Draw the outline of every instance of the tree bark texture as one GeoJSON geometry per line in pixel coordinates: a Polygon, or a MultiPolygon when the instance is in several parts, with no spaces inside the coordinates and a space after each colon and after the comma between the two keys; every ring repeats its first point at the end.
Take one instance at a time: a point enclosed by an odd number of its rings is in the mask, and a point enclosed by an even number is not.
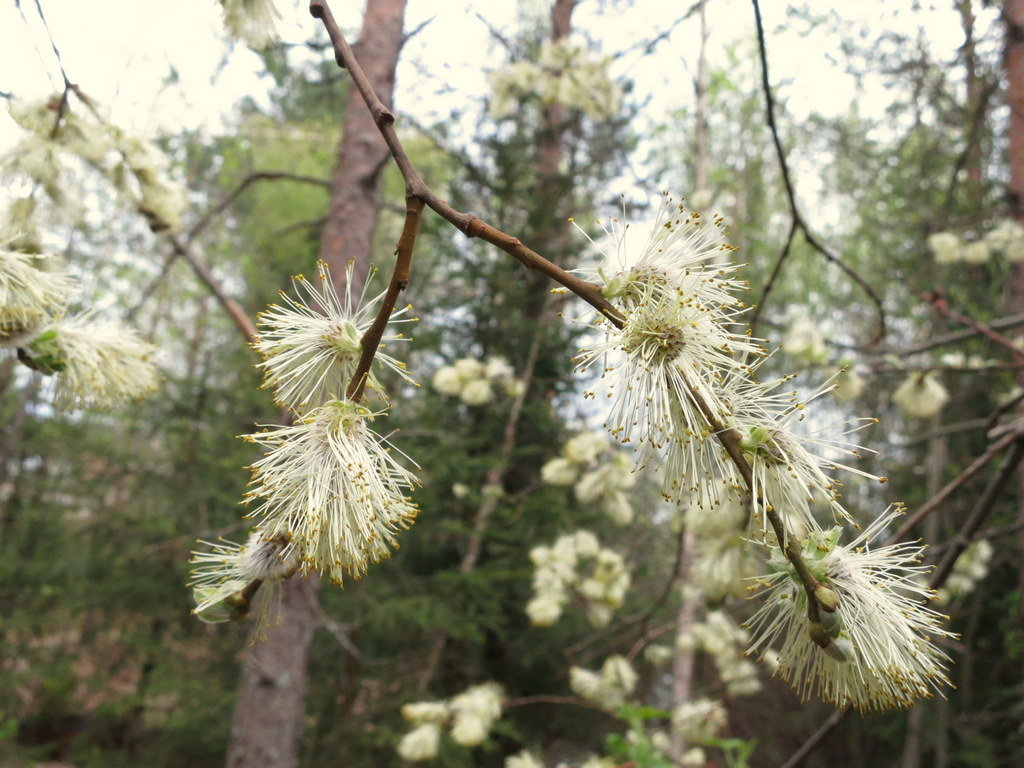
{"type": "MultiPolygon", "coordinates": [[[[1024,0],[1004,0],[1003,17],[1005,28],[1004,64],[1006,79],[1006,97],[1009,110],[1009,119],[1007,149],[1007,162],[1011,171],[1007,194],[1013,217],[1018,223],[1024,225],[1024,0]]],[[[1018,312],[1024,309],[1024,264],[1012,264],[1012,277],[1008,310],[1018,312]]],[[[1024,529],[1017,533],[1020,566],[1019,581],[1018,627],[1024,632],[1024,529]]],[[[1021,495],[1024,498],[1024,467],[1018,470],[1018,482],[1021,495]]],[[[1017,523],[1024,526],[1024,505],[1017,516],[1017,523]]]]}
{"type": "MultiPolygon", "coordinates": [[[[317,624],[319,580],[292,578],[284,582],[279,625],[270,628],[266,641],[252,645],[245,653],[227,757],[228,768],[297,768],[300,760],[308,682],[307,669],[312,639],[317,624]]],[[[330,206],[321,239],[320,258],[326,262],[339,295],[346,290],[346,266],[353,261],[351,290],[358,296],[369,274],[373,239],[380,207],[381,172],[388,158],[387,149],[363,101],[353,90],[346,106],[337,164],[332,177],[330,206]]],[[[357,50],[362,66],[383,101],[391,106],[397,61],[403,42],[405,0],[368,0],[357,50]]]]}
{"type": "MultiPolygon", "coordinates": [[[[331,180],[331,196],[328,213],[321,237],[320,258],[328,264],[335,286],[344,286],[346,264],[354,259],[353,289],[363,286],[368,274],[369,260],[360,256],[371,252],[379,204],[383,171],[390,155],[368,109],[353,89],[344,117],[343,136],[337,153],[338,161],[331,180]]],[[[370,82],[385,105],[392,108],[396,63],[404,41],[403,25],[406,0],[367,0],[362,30],[354,50],[370,82]]]]}

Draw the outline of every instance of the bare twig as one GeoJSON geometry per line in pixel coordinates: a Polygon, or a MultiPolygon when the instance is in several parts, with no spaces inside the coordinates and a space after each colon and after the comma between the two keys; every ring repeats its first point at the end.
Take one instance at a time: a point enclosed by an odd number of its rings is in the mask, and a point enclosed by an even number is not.
{"type": "Polygon", "coordinates": [[[977,458],[955,478],[948,483],[934,496],[922,505],[912,514],[907,516],[900,528],[889,537],[889,542],[896,542],[907,538],[911,530],[928,516],[941,507],[955,491],[976,475],[1010,444],[1022,438],[1020,434],[1014,432],[1005,435],[994,443],[981,455],[977,458]]]}
{"type": "MultiPolygon", "coordinates": [[[[473,214],[460,212],[438,197],[425,183],[408,156],[394,128],[395,116],[382,102],[366,76],[325,0],[311,0],[309,8],[312,16],[322,22],[332,42],[337,65],[348,70],[353,82],[367,106],[405,182],[407,199],[417,199],[469,237],[477,237],[500,248],[528,268],[541,272],[587,302],[617,327],[623,327],[626,317],[602,296],[600,285],[580,279],[524,245],[520,239],[501,231],[473,214]]],[[[796,538],[788,535],[780,513],[765,503],[765,513],[787,557],[793,565],[808,595],[808,617],[813,622],[818,621],[818,603],[813,592],[819,585],[805,564],[796,538]]],[[[753,489],[752,472],[740,445],[742,437],[737,430],[722,423],[694,386],[689,384],[690,395],[729,457],[736,465],[748,488],[753,489]]],[[[366,369],[361,360],[359,377],[365,376],[366,369]]],[[[880,315],[880,336],[884,328],[884,315],[880,315]]],[[[814,237],[804,228],[804,234],[810,243],[814,237]]]]}
{"type": "Polygon", "coordinates": [[[330,184],[328,180],[310,176],[280,171],[257,171],[249,174],[230,192],[204,214],[189,230],[187,236],[187,241],[190,242],[218,216],[237,200],[248,188],[257,182],[271,180],[284,180],[329,188],[330,184]]]}
{"type": "Polygon", "coordinates": [[[176,252],[186,260],[197,275],[232,319],[242,334],[250,344],[255,342],[258,337],[256,328],[252,321],[237,302],[226,295],[208,268],[176,234],[170,234],[169,238],[176,252]]]}
{"type": "Polygon", "coordinates": [[[775,103],[769,79],[765,36],[758,0],[752,0],[754,9],[761,65],[762,87],[766,102],[766,115],[780,167],[791,215],[792,222],[789,235],[766,285],[750,322],[751,328],[755,328],[784,262],[791,252],[791,246],[794,235],[798,229],[808,244],[829,262],[835,265],[857,284],[875,305],[877,316],[877,326],[874,334],[867,344],[868,348],[875,346],[884,336],[886,331],[886,316],[883,304],[877,292],[854,270],[830,250],[823,245],[811,231],[799,209],[785,151],[780,138],[775,115],[775,103]]]}
{"type": "Polygon", "coordinates": [[[362,352],[356,370],[348,387],[346,396],[349,400],[358,401],[362,396],[371,366],[399,295],[408,285],[415,242],[418,231],[424,204],[421,198],[409,196],[407,200],[406,219],[395,251],[396,261],[392,275],[376,317],[361,339],[362,352]]]}
{"type": "Polygon", "coordinates": [[[1019,364],[1024,362],[1024,352],[1005,336],[999,333],[990,326],[954,310],[950,306],[942,289],[936,288],[930,293],[919,294],[924,300],[928,302],[937,313],[943,317],[968,326],[991,341],[1009,350],[1019,364]]]}
{"type": "Polygon", "coordinates": [[[930,588],[936,589],[946,581],[959,557],[970,544],[983,523],[992,510],[1024,455],[1024,439],[1015,434],[1015,440],[1007,453],[999,470],[990,482],[961,527],[959,534],[934,571],[929,583],[930,588]]]}

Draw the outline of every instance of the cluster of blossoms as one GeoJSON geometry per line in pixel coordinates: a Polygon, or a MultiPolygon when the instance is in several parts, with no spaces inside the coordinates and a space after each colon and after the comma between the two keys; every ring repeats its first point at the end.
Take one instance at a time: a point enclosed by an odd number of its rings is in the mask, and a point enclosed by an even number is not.
{"type": "Polygon", "coordinates": [[[535,569],[533,577],[534,596],[525,608],[533,626],[550,626],[559,620],[571,596],[575,595],[584,601],[587,618],[593,627],[603,627],[609,623],[614,612],[622,606],[631,578],[621,555],[611,549],[601,549],[596,535],[583,529],[560,537],[551,547],[537,546],[531,550],[530,557],[535,569]]]}
{"type": "Polygon", "coordinates": [[[47,376],[55,376],[54,399],[57,406],[65,408],[83,407],[105,409],[151,394],[159,385],[160,377],[153,359],[157,348],[140,339],[134,330],[113,322],[99,321],[92,312],[67,316],[68,305],[77,289],[77,281],[68,273],[52,268],[53,257],[0,250],[0,346],[17,350],[18,358],[27,366],[47,376]]]}
{"type": "Polygon", "coordinates": [[[459,746],[470,747],[478,746],[484,742],[494,724],[501,717],[503,689],[497,683],[489,682],[469,688],[448,700],[410,703],[403,706],[401,711],[404,718],[414,728],[403,736],[397,747],[398,756],[412,762],[432,759],[437,756],[443,729],[448,728],[451,737],[459,746]]]}
{"type": "MultiPolygon", "coordinates": [[[[238,547],[228,544],[194,554],[193,585],[198,612],[225,612],[219,601],[235,599],[256,581],[271,588],[260,590],[259,599],[265,604],[273,599],[273,585],[293,573],[327,575],[332,583],[342,585],[346,577],[360,578],[371,564],[388,557],[397,544],[396,534],[413,523],[419,510],[406,493],[417,483],[415,476],[402,466],[389,442],[372,431],[371,422],[385,414],[353,400],[346,394],[363,352],[361,339],[372,321],[373,307],[381,297],[368,301],[348,290],[339,298],[322,262],[315,287],[299,275],[293,280],[298,298],[282,294],[283,304],[273,306],[259,317],[260,338],[253,345],[263,358],[265,385],[273,390],[276,402],[294,413],[293,423],[241,437],[267,450],[252,466],[252,481],[244,500],[255,506],[248,516],[258,519],[247,546],[273,544],[277,560],[263,574],[235,567],[238,547]]],[[[381,351],[374,358],[376,364],[402,381],[411,381],[402,362],[381,351]]],[[[384,397],[383,385],[374,372],[366,373],[366,388],[384,397]]],[[[384,333],[381,348],[403,341],[403,334],[384,333]]],[[[257,636],[264,631],[272,611],[260,609],[257,636]]],[[[239,618],[239,611],[226,610],[231,617],[239,618]]]]}
{"type": "Polygon", "coordinates": [[[747,510],[737,494],[721,489],[718,494],[718,502],[706,507],[691,505],[685,513],[685,525],[694,535],[694,545],[691,557],[689,573],[692,584],[698,588],[704,599],[714,602],[730,596],[740,598],[746,595],[746,579],[758,574],[760,565],[745,537],[747,510]]]}
{"type": "MultiPolygon", "coordinates": [[[[671,720],[672,729],[683,737],[684,743],[697,745],[706,744],[719,736],[727,724],[726,710],[720,701],[708,698],[699,698],[681,704],[673,710],[671,720]]],[[[695,753],[690,759],[696,758],[695,753]]]]}
{"type": "Polygon", "coordinates": [[[689,634],[677,638],[677,647],[689,651],[703,651],[712,657],[720,679],[725,684],[727,694],[734,698],[755,695],[761,688],[756,665],[744,657],[750,639],[747,631],[735,624],[724,611],[716,610],[707,614],[703,621],[694,624],[689,634]]]}
{"type": "Polygon", "coordinates": [[[908,416],[921,419],[930,418],[938,414],[949,401],[949,395],[946,389],[938,380],[935,372],[921,372],[912,374],[900,384],[893,394],[892,398],[894,403],[908,416]]]}
{"type": "Polygon", "coordinates": [[[282,18],[276,0],[221,0],[224,22],[225,26],[232,37],[241,41],[253,49],[262,50],[278,39],[277,22],[282,18]]]}
{"type": "Polygon", "coordinates": [[[981,238],[967,242],[954,232],[942,232],[931,235],[926,242],[936,263],[947,264],[959,262],[969,264],[982,264],[988,262],[993,255],[1000,255],[1007,261],[1013,263],[1024,261],[1024,228],[1014,220],[1004,219],[981,238]]]}
{"type": "Polygon", "coordinates": [[[980,539],[970,544],[957,559],[951,572],[943,587],[938,590],[935,601],[942,606],[972,593],[976,585],[988,575],[990,562],[994,552],[992,544],[988,540],[980,539]]]}
{"type": "Polygon", "coordinates": [[[806,362],[810,364],[819,364],[825,362],[827,358],[827,350],[824,336],[819,325],[805,316],[799,318],[792,323],[787,331],[782,344],[783,349],[792,357],[806,362]]]}
{"type": "Polygon", "coordinates": [[[608,74],[609,58],[595,58],[582,44],[564,39],[543,42],[536,60],[515,62],[502,69],[491,72],[488,77],[493,93],[489,109],[495,118],[500,119],[513,115],[517,105],[524,97],[536,96],[545,104],[557,104],[580,111],[596,120],[605,120],[618,113],[622,97],[621,88],[608,74]]]}
{"type": "Polygon", "coordinates": [[[609,708],[621,706],[634,691],[638,680],[637,674],[627,659],[620,655],[614,655],[607,658],[598,672],[575,666],[571,667],[569,675],[571,689],[582,698],[609,708]]]}
{"type": "Polygon", "coordinates": [[[909,706],[945,681],[948,658],[927,639],[933,636],[951,636],[941,625],[945,617],[922,604],[934,595],[917,581],[929,568],[921,564],[921,546],[915,543],[898,543],[871,550],[870,544],[900,510],[893,508],[880,516],[847,546],[838,544],[841,528],[811,531],[804,542],[803,557],[815,580],[835,595],[831,610],[822,607],[819,624],[809,624],[806,613],[807,599],[790,562],[775,551],[770,562],[771,573],[760,578],[766,595],[765,603],[748,623],[759,635],[752,648],[756,652],[779,640],[783,643],[778,655],[779,675],[791,682],[802,699],[815,695],[837,705],[849,704],[860,710],[909,706]]]}
{"type": "Polygon", "coordinates": [[[617,524],[626,525],[632,522],[634,514],[627,492],[637,484],[637,474],[633,471],[632,460],[628,453],[613,450],[606,434],[602,432],[583,432],[570,439],[563,448],[562,455],[548,461],[541,469],[541,480],[547,484],[559,486],[573,486],[575,497],[581,504],[590,505],[599,503],[602,510],[617,524]]]}
{"type": "Polygon", "coordinates": [[[97,117],[98,111],[91,101],[85,103],[92,117],[87,117],[70,108],[69,97],[54,96],[43,100],[10,99],[8,108],[10,116],[28,135],[0,160],[4,175],[12,177],[26,177],[41,187],[58,207],[74,211],[78,196],[68,195],[67,159],[75,158],[100,172],[115,189],[144,215],[153,232],[180,227],[187,201],[184,189],[172,178],[168,156],[152,143],[129,135],[121,129],[97,117]]]}
{"type": "Polygon", "coordinates": [[[606,426],[615,439],[638,446],[640,466],[660,457],[664,467],[663,494],[716,516],[721,498],[743,489],[751,507],[749,537],[761,540],[771,554],[772,572],[759,580],[767,602],[749,623],[756,635],[752,648],[762,655],[779,643],[778,674],[792,682],[801,695],[816,693],[838,705],[851,704],[861,709],[907,706],[947,681],[944,659],[930,638],[944,634],[937,614],[923,605],[932,596],[913,581],[922,568],[920,545],[900,544],[871,551],[867,545],[888,525],[892,514],[883,514],[847,547],[839,544],[840,527],[823,529],[816,516],[826,510],[838,521],[853,520],[842,504],[837,469],[884,482],[840,458],[860,459],[862,450],[849,436],[873,420],[804,428],[807,405],[834,389],[832,380],[804,399],[781,386],[792,377],[761,383],[754,376],[767,353],[763,344],[743,331],[740,316],[746,307],[736,294],[746,287],[726,259],[731,250],[720,218],[709,219],[665,195],[650,232],[639,234],[614,218],[605,230],[611,242],[601,263],[579,271],[596,284],[619,315],[614,323],[604,314],[593,320],[594,338],[578,355],[579,368],[601,374],[588,395],[608,397],[612,407],[606,426]],[[784,553],[788,548],[794,561],[804,560],[809,569],[799,573],[784,553]],[[814,587],[814,607],[808,605],[808,591],[814,587]]]}
{"type": "Polygon", "coordinates": [[[516,378],[514,370],[505,358],[493,356],[484,361],[467,357],[455,361],[453,365],[443,366],[435,372],[432,381],[433,387],[442,394],[459,397],[466,405],[481,406],[493,401],[495,387],[499,388],[513,398],[521,395],[526,384],[522,381],[516,378]]]}

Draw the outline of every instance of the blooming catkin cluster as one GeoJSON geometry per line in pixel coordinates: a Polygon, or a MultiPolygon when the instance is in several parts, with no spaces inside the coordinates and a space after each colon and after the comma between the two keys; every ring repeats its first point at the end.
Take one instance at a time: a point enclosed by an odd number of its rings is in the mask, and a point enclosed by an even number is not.
{"type": "Polygon", "coordinates": [[[982,237],[968,240],[953,232],[939,232],[928,237],[927,246],[937,264],[963,263],[976,265],[986,263],[995,255],[999,255],[1008,262],[1013,263],[1024,261],[1024,228],[1016,221],[1009,219],[1002,219],[982,237]]]}
{"type": "Polygon", "coordinates": [[[893,402],[908,416],[921,419],[930,418],[938,414],[949,401],[949,395],[946,389],[938,380],[934,372],[913,373],[896,389],[892,396],[893,402]]]}
{"type": "Polygon", "coordinates": [[[970,595],[973,591],[975,586],[988,575],[990,562],[994,551],[991,543],[987,540],[981,539],[970,544],[957,559],[951,572],[943,587],[938,590],[936,597],[936,602],[943,605],[970,595]]]}
{"type": "Polygon", "coordinates": [[[513,397],[520,396],[525,386],[524,382],[515,378],[515,371],[505,358],[493,356],[484,361],[469,357],[456,360],[454,364],[443,366],[436,371],[432,380],[433,387],[442,394],[459,397],[467,406],[481,406],[493,401],[496,388],[513,397]]]}
{"type": "Polygon", "coordinates": [[[82,99],[87,111],[74,110],[68,94],[41,100],[10,99],[8,113],[28,135],[9,153],[0,158],[0,170],[7,177],[28,177],[43,189],[56,206],[76,212],[79,196],[66,193],[69,186],[68,160],[76,159],[97,171],[144,216],[153,232],[179,228],[188,202],[184,190],[171,176],[169,157],[153,143],[133,136],[99,118],[96,103],[82,99]]]}
{"type": "Polygon", "coordinates": [[[622,97],[621,87],[608,75],[609,59],[595,57],[583,46],[567,39],[543,42],[536,61],[518,61],[490,73],[488,77],[493,93],[490,105],[491,114],[500,120],[515,113],[517,103],[530,96],[536,96],[545,104],[558,104],[570,109],[576,109],[597,120],[608,119],[618,112],[622,97]]]}
{"type": "Polygon", "coordinates": [[[738,494],[722,487],[717,494],[718,500],[705,507],[690,505],[684,517],[687,529],[695,535],[689,570],[690,579],[705,599],[714,602],[729,597],[744,597],[748,588],[745,580],[759,573],[760,564],[745,537],[747,511],[738,494]]]}
{"type": "Polygon", "coordinates": [[[563,448],[562,455],[550,460],[541,467],[541,480],[549,485],[565,486],[572,485],[576,499],[583,505],[600,504],[600,508],[617,524],[626,525],[632,522],[634,514],[627,492],[636,485],[637,475],[633,470],[632,461],[628,453],[614,450],[604,432],[583,432],[570,439],[563,448]]]}
{"type": "Polygon", "coordinates": [[[662,458],[664,496],[692,504],[693,515],[717,513],[721,499],[742,491],[752,510],[747,535],[765,543],[778,567],[762,579],[766,602],[750,623],[756,634],[753,646],[761,654],[780,644],[778,673],[792,682],[801,695],[817,694],[839,705],[850,704],[862,709],[907,706],[947,681],[943,657],[930,638],[943,634],[938,615],[923,605],[931,596],[913,580],[920,571],[921,547],[901,544],[870,551],[867,545],[891,519],[886,513],[848,547],[838,544],[839,528],[822,527],[817,516],[826,511],[839,522],[853,519],[843,505],[837,470],[884,482],[854,465],[864,452],[850,437],[873,419],[807,428],[804,421],[808,405],[834,389],[831,380],[806,398],[784,386],[792,377],[760,383],[754,375],[766,354],[765,347],[742,330],[741,315],[745,306],[736,294],[746,286],[724,259],[730,251],[721,219],[709,219],[665,195],[650,230],[640,233],[615,219],[605,230],[610,242],[602,263],[579,271],[597,284],[620,318],[614,323],[604,314],[595,317],[593,338],[578,354],[579,369],[597,371],[597,380],[587,395],[607,398],[612,407],[606,426],[616,439],[637,446],[642,464],[662,458]],[[811,576],[798,572],[782,551],[790,547],[794,561],[801,558],[793,538],[803,543],[802,559],[812,561],[811,576]],[[807,593],[814,587],[815,611],[809,610],[807,593]],[[827,618],[811,622],[820,611],[827,618]]]}
{"type": "Polygon", "coordinates": [[[711,656],[721,681],[725,684],[727,694],[734,698],[755,695],[761,688],[756,665],[744,657],[750,639],[748,632],[734,623],[724,611],[716,610],[707,614],[703,621],[694,624],[688,635],[677,638],[677,645],[682,650],[699,650],[711,656]]]}
{"type": "Polygon", "coordinates": [[[672,711],[671,720],[672,729],[681,736],[686,744],[706,744],[717,738],[727,724],[726,710],[720,701],[708,698],[699,698],[682,703],[672,711]]]}
{"type": "MultiPolygon", "coordinates": [[[[319,261],[317,280],[312,286],[301,274],[293,278],[296,298],[281,291],[282,304],[273,304],[258,315],[259,337],[252,345],[264,360],[259,365],[265,375],[264,386],[273,390],[277,404],[300,413],[344,394],[356,370],[363,351],[361,340],[372,322],[378,297],[366,302],[365,295],[353,296],[350,279],[346,279],[346,289],[343,296],[339,296],[324,263],[319,261]]],[[[374,359],[377,364],[412,383],[404,364],[386,352],[391,346],[409,340],[401,333],[385,333],[374,359]]],[[[372,369],[367,375],[367,388],[383,395],[383,389],[372,369]]],[[[401,317],[408,311],[407,307],[393,313],[391,322],[413,322],[401,317]]]]}
{"type": "Polygon", "coordinates": [[[252,532],[244,546],[228,542],[213,543],[200,541],[209,549],[194,552],[192,562],[195,566],[190,583],[196,605],[194,612],[199,619],[207,623],[219,623],[244,617],[250,610],[250,604],[235,597],[254,582],[262,583],[257,604],[257,634],[261,636],[280,597],[279,585],[283,579],[294,573],[299,564],[296,552],[289,547],[286,538],[270,536],[258,529],[252,532]]]}
{"type": "Polygon", "coordinates": [[[577,666],[570,667],[570,688],[579,696],[589,701],[608,707],[620,707],[634,691],[638,680],[637,674],[627,659],[620,655],[614,655],[607,658],[599,671],[593,671],[577,666]]]}
{"type": "Polygon", "coordinates": [[[403,706],[401,711],[404,718],[414,728],[403,736],[397,747],[398,756],[412,762],[432,759],[437,755],[443,730],[448,729],[453,740],[462,747],[476,747],[484,742],[494,724],[501,717],[503,690],[497,683],[489,682],[469,688],[448,700],[410,703],[403,706]]]}
{"type": "Polygon", "coordinates": [[[533,626],[549,626],[558,621],[570,599],[575,596],[584,602],[587,617],[592,626],[601,627],[608,624],[614,612],[622,606],[631,579],[622,557],[612,550],[601,548],[595,535],[588,531],[581,530],[561,537],[551,546],[537,546],[531,550],[530,557],[535,569],[533,579],[534,596],[525,608],[533,626]]]}
{"type": "Polygon", "coordinates": [[[941,625],[945,617],[922,604],[933,596],[918,580],[929,568],[921,565],[922,547],[916,543],[898,543],[871,550],[870,543],[891,523],[898,510],[894,508],[879,517],[848,545],[839,545],[840,528],[811,531],[804,544],[804,559],[814,578],[837,596],[834,610],[820,610],[820,624],[809,626],[806,613],[807,597],[789,561],[774,553],[769,574],[761,578],[766,601],[748,623],[759,636],[752,648],[755,652],[781,641],[778,673],[792,684],[802,699],[815,695],[837,705],[849,704],[860,710],[909,706],[920,698],[930,696],[946,678],[947,657],[928,640],[933,636],[951,636],[941,625]]]}
{"type": "Polygon", "coordinates": [[[97,320],[94,313],[88,312],[75,316],[64,315],[78,283],[66,272],[46,268],[52,260],[49,256],[0,251],[0,347],[17,348],[20,362],[47,376],[54,376],[54,403],[63,408],[85,407],[104,410],[153,393],[159,385],[160,377],[153,359],[157,348],[139,338],[134,330],[113,322],[97,320]]]}
{"type": "MultiPolygon", "coordinates": [[[[254,346],[263,358],[265,385],[274,391],[275,400],[294,414],[292,423],[241,437],[266,449],[264,455],[252,464],[251,486],[245,497],[261,541],[275,542],[282,562],[290,565],[283,577],[292,573],[325,575],[335,584],[362,577],[370,565],[388,557],[397,544],[397,534],[412,525],[419,510],[407,494],[418,482],[398,459],[402,454],[371,428],[374,421],[386,414],[351,399],[346,393],[363,355],[363,340],[381,296],[366,302],[347,291],[339,298],[322,262],[315,286],[299,275],[293,281],[297,296],[282,295],[283,303],[271,307],[259,317],[260,335],[254,346]]],[[[211,596],[197,602],[199,614],[214,597],[240,594],[237,581],[269,581],[250,574],[240,575],[233,565],[231,544],[195,556],[197,584],[210,591],[211,596]]],[[[377,367],[411,383],[403,363],[380,351],[373,360],[377,367]]],[[[366,373],[366,388],[386,400],[383,384],[373,370],[366,373]]],[[[402,334],[383,334],[382,348],[406,340],[402,334]]],[[[271,615],[262,611],[256,633],[262,632],[271,615]]],[[[345,285],[351,287],[351,264],[345,285]]]]}
{"type": "Polygon", "coordinates": [[[221,0],[224,22],[229,34],[257,51],[263,49],[278,39],[277,22],[282,18],[276,0],[221,0]]]}

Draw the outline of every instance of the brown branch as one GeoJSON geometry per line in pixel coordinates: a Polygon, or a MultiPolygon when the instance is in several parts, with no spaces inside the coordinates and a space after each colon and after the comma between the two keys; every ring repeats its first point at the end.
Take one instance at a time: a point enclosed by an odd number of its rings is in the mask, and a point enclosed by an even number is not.
{"type": "MultiPolygon", "coordinates": [[[[311,0],[309,8],[311,15],[322,22],[332,42],[337,64],[348,71],[373,118],[405,182],[407,199],[417,199],[469,237],[477,237],[496,246],[515,258],[526,267],[541,272],[590,304],[618,328],[624,327],[625,319],[622,313],[603,297],[600,285],[582,280],[530,249],[518,238],[501,231],[473,214],[460,212],[438,197],[425,183],[408,156],[394,128],[395,117],[377,95],[361,67],[325,0],[311,0]]],[[[779,513],[765,504],[766,514],[787,557],[792,563],[808,594],[808,616],[811,621],[818,621],[818,603],[814,596],[814,589],[819,585],[808,569],[794,538],[788,535],[779,513]]],[[[694,387],[689,386],[691,395],[726,452],[737,466],[748,487],[753,488],[752,472],[740,448],[741,435],[736,429],[723,425],[694,387]]],[[[357,376],[364,377],[369,365],[361,361],[357,376]]],[[[880,314],[879,339],[884,332],[884,314],[880,314]]],[[[810,244],[814,237],[804,228],[804,235],[810,244]]],[[[361,391],[361,386],[354,377],[354,385],[361,391]]],[[[864,285],[865,290],[874,297],[869,286],[864,285]]]]}
{"type": "Polygon", "coordinates": [[[936,288],[930,293],[923,293],[919,294],[922,299],[928,302],[937,313],[941,316],[972,328],[977,333],[983,335],[991,341],[1009,350],[1018,363],[1024,363],[1024,352],[1007,337],[999,333],[990,326],[954,310],[950,307],[945,294],[941,289],[936,288]]]}
{"type": "Polygon", "coordinates": [[[257,182],[269,180],[284,180],[329,188],[330,184],[328,180],[310,176],[280,171],[257,171],[249,174],[230,192],[200,218],[189,230],[187,236],[187,242],[190,242],[218,216],[234,203],[248,188],[257,182]]]}
{"type": "Polygon", "coordinates": [[[858,285],[874,304],[877,312],[877,326],[874,334],[866,346],[873,347],[884,337],[886,330],[886,316],[883,304],[877,292],[852,268],[822,244],[811,231],[798,206],[787,158],[780,138],[775,115],[775,103],[769,79],[765,35],[758,0],[752,0],[756,24],[762,79],[762,87],[766,102],[766,116],[779,163],[792,219],[790,235],[785,246],[778,259],[770,279],[762,293],[751,322],[752,329],[759,318],[778,273],[789,253],[793,235],[798,228],[806,242],[825,259],[836,266],[858,285]]]}
{"type": "Polygon", "coordinates": [[[1014,435],[1015,439],[997,473],[985,489],[961,527],[959,534],[936,568],[929,583],[931,589],[936,589],[944,583],[951,573],[958,558],[968,546],[995,505],[1017,467],[1024,458],[1024,439],[1019,435],[1014,435]]]}
{"type": "Polygon", "coordinates": [[[177,253],[187,261],[195,273],[207,287],[221,306],[230,316],[248,343],[254,343],[258,337],[256,328],[252,321],[238,303],[224,293],[220,285],[213,276],[209,269],[176,234],[170,234],[169,239],[177,253]]]}
{"type": "Polygon", "coordinates": [[[955,478],[944,486],[939,492],[906,518],[900,528],[887,539],[891,543],[906,539],[913,528],[940,507],[959,488],[976,475],[1010,444],[1021,439],[1021,434],[1017,432],[1012,432],[993,443],[985,452],[977,458],[955,478]]]}
{"type": "Polygon", "coordinates": [[[780,768],[796,768],[824,739],[851,711],[851,707],[847,706],[832,713],[828,718],[780,768]]]}
{"type": "Polygon", "coordinates": [[[400,293],[405,290],[409,282],[412,258],[424,203],[422,199],[408,195],[405,222],[395,250],[396,262],[389,284],[377,314],[372,323],[360,340],[362,351],[356,370],[346,392],[346,398],[353,401],[361,400],[375,355],[400,293]]]}
{"type": "Polygon", "coordinates": [[[602,296],[599,285],[582,280],[544,258],[526,246],[517,238],[503,232],[470,213],[459,212],[442,200],[427,186],[410,160],[394,129],[394,115],[382,103],[359,64],[325,1],[310,0],[310,14],[322,21],[333,43],[336,61],[339,66],[348,70],[357,89],[365,102],[405,181],[407,196],[420,198],[426,205],[469,237],[477,237],[496,246],[518,260],[525,266],[543,273],[595,307],[602,315],[620,323],[624,321],[622,314],[602,296]]]}
{"type": "MultiPolygon", "coordinates": [[[[979,330],[972,328],[966,330],[958,331],[943,335],[917,345],[902,350],[896,349],[878,350],[878,354],[892,354],[903,357],[928,351],[934,348],[959,342],[973,337],[980,334],[979,330]]],[[[1024,324],[1024,313],[998,319],[987,324],[989,328],[999,330],[1015,327],[1024,324]]]]}

